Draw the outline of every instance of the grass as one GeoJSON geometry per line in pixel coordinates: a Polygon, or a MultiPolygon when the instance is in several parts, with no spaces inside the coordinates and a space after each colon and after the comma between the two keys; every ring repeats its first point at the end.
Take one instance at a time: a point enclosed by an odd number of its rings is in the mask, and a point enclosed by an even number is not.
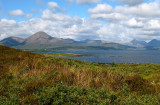
{"type": "Polygon", "coordinates": [[[87,56],[83,54],[79,54],[67,53],[40,53],[43,55],[47,57],[58,57],[56,56],[60,57],[64,57],[62,56],[69,57],[76,57],[87,56]]]}
{"type": "Polygon", "coordinates": [[[14,104],[30,104],[34,105],[38,104],[56,104],[54,105],[69,104],[100,104],[104,105],[108,104],[113,105],[135,105],[139,104],[146,105],[156,105],[160,104],[160,65],[147,63],[143,64],[114,64],[108,65],[96,63],[92,63],[70,59],[57,58],[49,57],[40,54],[23,51],[3,46],[0,46],[0,104],[7,104],[5,105],[14,104]]]}

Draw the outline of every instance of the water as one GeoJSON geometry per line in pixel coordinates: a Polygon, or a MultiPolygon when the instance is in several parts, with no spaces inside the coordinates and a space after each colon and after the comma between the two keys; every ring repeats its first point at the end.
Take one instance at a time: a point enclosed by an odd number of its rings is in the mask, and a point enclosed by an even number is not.
{"type": "Polygon", "coordinates": [[[130,51],[126,50],[117,50],[119,51],[111,50],[75,50],[77,51],[73,50],[68,50],[70,51],[65,50],[63,51],[58,52],[61,53],[67,53],[82,54],[86,54],[89,56],[75,57],[65,57],[63,58],[68,58],[75,59],[79,60],[92,62],[105,63],[110,63],[114,62],[118,64],[123,63],[149,63],[160,64],[160,51],[150,50],[139,51],[135,50],[130,51]]]}

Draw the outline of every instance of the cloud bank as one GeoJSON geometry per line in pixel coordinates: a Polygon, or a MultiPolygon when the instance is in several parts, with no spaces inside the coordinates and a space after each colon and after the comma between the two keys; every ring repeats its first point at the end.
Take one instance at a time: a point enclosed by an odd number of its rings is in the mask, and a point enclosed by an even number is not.
{"type": "MultiPolygon", "coordinates": [[[[145,40],[148,41],[152,39],[160,39],[160,5],[158,1],[150,2],[146,3],[141,0],[139,2],[136,0],[133,3],[133,0],[129,1],[125,0],[121,0],[118,2],[126,4],[124,5],[118,5],[114,7],[106,3],[98,3],[93,7],[88,9],[87,13],[91,16],[85,18],[77,16],[71,16],[57,10],[63,10],[56,2],[48,2],[47,8],[41,11],[41,14],[39,18],[32,18],[25,21],[17,22],[15,20],[3,19],[0,20],[0,40],[6,37],[12,36],[27,37],[39,31],[44,31],[53,37],[68,38],[79,40],[91,39],[95,40],[97,39],[109,41],[123,41],[127,42],[133,39],[145,40]]],[[[23,11],[19,9],[8,12],[11,16],[24,17],[28,17],[28,14],[23,12],[23,11]]],[[[101,1],[99,0],[89,0],[91,1],[85,0],[77,0],[78,4],[89,3],[96,3],[101,1]]]]}

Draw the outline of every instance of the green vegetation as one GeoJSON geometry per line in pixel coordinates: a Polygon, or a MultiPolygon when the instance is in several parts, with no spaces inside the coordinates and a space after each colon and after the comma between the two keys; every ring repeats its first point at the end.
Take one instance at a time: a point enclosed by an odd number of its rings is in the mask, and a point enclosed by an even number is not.
{"type": "Polygon", "coordinates": [[[64,56],[69,57],[76,57],[87,56],[83,54],[79,54],[67,53],[39,53],[47,57],[60,57],[64,56]]]}
{"type": "Polygon", "coordinates": [[[47,51],[49,52],[53,50],[124,50],[131,49],[135,49],[134,47],[126,46],[127,45],[122,45],[114,43],[103,43],[105,44],[99,43],[88,43],[72,44],[57,43],[55,44],[41,44],[43,45],[39,44],[34,44],[24,45],[14,46],[14,48],[22,49],[25,50],[40,51],[47,51]]]}
{"type": "Polygon", "coordinates": [[[151,64],[147,63],[143,64],[117,64],[113,63],[109,65],[94,63],[85,62],[76,60],[59,58],[47,57],[43,55],[14,49],[4,46],[0,46],[0,105],[11,105],[22,104],[41,105],[45,104],[50,105],[50,104],[57,105],[66,105],[89,104],[112,105],[160,105],[160,65],[156,64],[151,64]]]}

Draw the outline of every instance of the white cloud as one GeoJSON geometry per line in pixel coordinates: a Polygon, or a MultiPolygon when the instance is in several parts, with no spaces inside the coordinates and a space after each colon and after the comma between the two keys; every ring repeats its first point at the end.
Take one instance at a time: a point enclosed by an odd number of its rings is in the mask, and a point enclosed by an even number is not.
{"type": "Polygon", "coordinates": [[[65,10],[59,7],[59,5],[55,2],[48,2],[48,6],[47,6],[49,10],[51,10],[53,12],[64,12],[65,10]]]}
{"type": "Polygon", "coordinates": [[[7,35],[2,33],[1,35],[0,33],[0,40],[2,40],[7,37],[9,37],[7,35]]]}
{"type": "Polygon", "coordinates": [[[10,11],[9,14],[10,16],[17,17],[24,17],[28,18],[32,16],[32,14],[25,14],[22,10],[18,9],[16,10],[10,11]]]}
{"type": "Polygon", "coordinates": [[[138,22],[135,18],[131,18],[130,20],[122,22],[122,24],[123,24],[129,27],[134,28],[142,28],[143,26],[143,25],[142,21],[140,21],[138,22]]]}
{"type": "Polygon", "coordinates": [[[131,6],[138,5],[144,2],[144,0],[118,0],[119,3],[123,3],[128,5],[131,6]]]}
{"type": "Polygon", "coordinates": [[[108,14],[92,14],[91,16],[92,18],[103,19],[107,21],[113,22],[117,21],[115,22],[122,20],[129,18],[128,17],[122,14],[118,13],[112,13],[108,14]]]}
{"type": "Polygon", "coordinates": [[[18,16],[22,16],[25,15],[22,10],[17,9],[19,10],[14,10],[9,12],[10,15],[18,16]]]}
{"type": "Polygon", "coordinates": [[[43,11],[42,14],[42,18],[44,19],[55,20],[62,21],[66,19],[70,18],[70,17],[66,15],[58,14],[55,13],[50,10],[47,9],[43,11]]]}
{"type": "MultiPolygon", "coordinates": [[[[105,4],[98,4],[93,8],[88,9],[88,11],[91,15],[91,17],[87,18],[75,17],[71,16],[55,11],[55,7],[56,8],[62,9],[57,4],[53,2],[49,2],[48,5],[48,9],[43,10],[40,18],[34,18],[21,22],[17,22],[13,20],[1,19],[0,22],[0,39],[10,36],[15,36],[26,37],[35,33],[36,32],[40,31],[44,31],[51,35],[55,37],[66,38],[71,38],[76,40],[93,39],[100,39],[110,41],[129,41],[133,39],[148,40],[150,40],[154,38],[159,38],[160,40],[160,14],[159,9],[160,11],[160,5],[156,2],[143,3],[138,5],[130,6],[128,5],[112,7],[111,5],[105,4]],[[101,22],[100,23],[101,20],[105,20],[101,22]]],[[[13,13],[19,16],[24,16],[25,13],[21,11],[13,13]]]]}
{"type": "Polygon", "coordinates": [[[88,19],[77,17],[72,17],[65,15],[54,13],[53,12],[49,10],[44,10],[46,11],[43,11],[42,17],[45,21],[47,18],[47,20],[52,22],[53,23],[57,25],[53,28],[56,28],[56,31],[58,31],[59,35],[64,38],[72,38],[78,40],[86,39],[87,38],[89,39],[90,37],[93,38],[98,38],[98,36],[96,32],[99,28],[101,24],[98,20],[92,19],[88,19]],[[94,36],[95,37],[92,37],[90,36],[94,36]]]}
{"type": "Polygon", "coordinates": [[[55,37],[66,38],[72,38],[76,40],[93,39],[99,39],[97,32],[101,26],[101,24],[99,20],[76,17],[72,17],[65,15],[60,14],[51,12],[50,10],[45,10],[43,15],[41,16],[44,18],[34,18],[26,21],[20,22],[17,23],[11,20],[6,20],[1,20],[0,25],[0,34],[3,34],[0,39],[4,38],[4,33],[5,35],[5,37],[11,36],[26,37],[35,33],[36,32],[40,31],[44,31],[51,35],[55,37]],[[7,22],[8,24],[7,26],[6,24],[7,22]],[[5,21],[5,23],[3,22],[5,21]]]}
{"type": "Polygon", "coordinates": [[[160,20],[150,20],[148,23],[147,27],[151,29],[158,29],[159,31],[160,27],[160,20]]]}
{"type": "Polygon", "coordinates": [[[97,3],[101,1],[102,0],[77,0],[77,3],[80,4],[84,4],[97,3]]]}
{"type": "Polygon", "coordinates": [[[13,28],[17,26],[16,23],[17,22],[13,20],[1,19],[0,22],[0,40],[2,40],[2,39],[10,36],[14,34],[12,33],[17,30],[13,29],[13,28]],[[8,31],[8,29],[9,29],[9,30],[8,31]]]}
{"type": "Polygon", "coordinates": [[[48,2],[48,7],[51,8],[59,8],[58,4],[55,2],[48,2]]]}
{"type": "Polygon", "coordinates": [[[1,19],[0,21],[2,26],[2,24],[5,25],[12,25],[17,23],[15,22],[17,21],[13,20],[1,19]]]}
{"type": "Polygon", "coordinates": [[[135,16],[135,17],[140,19],[153,18],[153,17],[156,18],[160,17],[160,4],[159,4],[155,2],[151,2],[149,3],[145,3],[135,6],[117,6],[114,8],[113,9],[110,5],[106,4],[96,4],[98,5],[94,8],[90,8],[88,11],[91,15],[91,17],[96,18],[107,19],[111,20],[112,19],[117,19],[124,20],[135,16]]]}
{"type": "Polygon", "coordinates": [[[111,13],[112,11],[112,6],[111,6],[107,4],[98,4],[96,7],[88,10],[89,13],[93,14],[106,13],[111,13]]]}
{"type": "Polygon", "coordinates": [[[111,6],[107,4],[96,4],[98,5],[94,8],[89,9],[88,11],[91,15],[92,18],[98,18],[107,20],[112,21],[118,20],[122,20],[128,18],[126,16],[117,12],[118,13],[114,12],[114,11],[112,7],[113,6],[111,6]]]}
{"type": "Polygon", "coordinates": [[[110,23],[112,24],[108,24],[100,28],[99,32],[98,30],[99,38],[100,36],[101,40],[114,41],[126,41],[124,42],[132,40],[132,38],[129,33],[130,33],[131,30],[129,30],[122,25],[118,24],[114,24],[110,23]]]}
{"type": "Polygon", "coordinates": [[[160,20],[154,19],[150,19],[152,20],[148,20],[145,24],[144,27],[141,31],[141,33],[142,33],[147,36],[153,36],[151,37],[160,36],[160,29],[159,31],[160,27],[160,20]]]}
{"type": "Polygon", "coordinates": [[[147,17],[145,18],[152,17],[156,17],[160,16],[160,10],[159,12],[160,8],[160,5],[154,2],[150,3],[144,3],[140,5],[131,7],[125,6],[119,6],[115,8],[116,12],[123,13],[121,14],[133,15],[139,17],[147,17]]]}
{"type": "Polygon", "coordinates": [[[144,3],[132,6],[126,6],[128,5],[121,6],[117,6],[114,8],[107,9],[107,5],[105,4],[100,4],[104,6],[100,6],[99,4],[94,8],[89,9],[88,11],[91,15],[91,17],[97,19],[101,19],[105,20],[104,25],[98,32],[100,38],[105,39],[109,41],[115,41],[113,40],[121,41],[125,41],[135,39],[146,40],[150,40],[156,37],[159,38],[160,38],[156,36],[160,36],[160,12],[160,4],[156,2],[151,2],[147,3],[144,3]],[[102,7],[104,8],[105,6],[105,9],[102,9],[102,7]]]}

